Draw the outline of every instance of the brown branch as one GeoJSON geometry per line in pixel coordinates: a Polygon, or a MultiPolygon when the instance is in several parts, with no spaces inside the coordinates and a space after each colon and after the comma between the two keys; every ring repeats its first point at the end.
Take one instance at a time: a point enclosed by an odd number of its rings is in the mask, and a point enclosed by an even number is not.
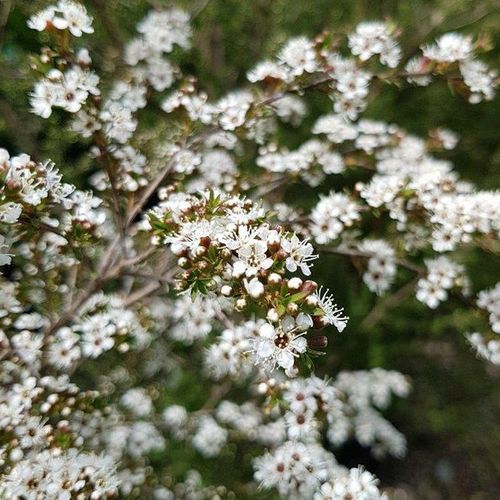
{"type": "Polygon", "coordinates": [[[408,297],[414,289],[416,283],[416,279],[413,279],[405,284],[405,285],[395,292],[377,303],[366,317],[362,321],[359,326],[360,329],[368,329],[368,327],[372,327],[382,319],[386,311],[395,307],[408,297]]]}
{"type": "Polygon", "coordinates": [[[90,0],[90,2],[94,7],[97,12],[100,21],[104,27],[107,34],[112,42],[114,47],[118,49],[119,53],[123,53],[123,41],[122,36],[118,28],[113,19],[109,14],[107,8],[107,2],[100,0],[90,0]]]}
{"type": "Polygon", "coordinates": [[[88,299],[106,283],[124,274],[126,269],[143,261],[153,253],[156,249],[150,248],[138,255],[129,259],[122,259],[119,263],[112,267],[112,263],[114,256],[114,251],[119,243],[120,238],[118,237],[109,244],[107,249],[104,254],[96,276],[83,289],[64,311],[62,315],[54,322],[50,325],[44,333],[45,337],[49,336],[63,326],[72,322],[79,309],[83,306],[88,299]]]}
{"type": "Polygon", "coordinates": [[[171,171],[172,171],[175,157],[175,153],[164,168],[150,184],[146,190],[142,194],[139,200],[133,208],[132,208],[127,216],[125,223],[125,228],[129,227],[136,217],[154,194],[161,184],[171,171]]]}
{"type": "MultiPolygon", "coordinates": [[[[369,258],[376,256],[376,255],[366,252],[359,251],[354,249],[350,249],[337,247],[317,247],[320,252],[354,257],[369,258]]],[[[426,272],[425,268],[417,265],[409,261],[402,259],[397,258],[395,261],[399,266],[407,269],[419,275],[424,275],[426,272]]]]}

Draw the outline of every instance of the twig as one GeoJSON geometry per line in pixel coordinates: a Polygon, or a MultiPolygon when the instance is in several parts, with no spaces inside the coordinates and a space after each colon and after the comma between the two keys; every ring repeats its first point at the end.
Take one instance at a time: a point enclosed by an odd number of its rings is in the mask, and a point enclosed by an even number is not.
{"type": "Polygon", "coordinates": [[[122,37],[117,26],[114,22],[112,18],[108,13],[106,5],[108,3],[101,0],[90,0],[99,15],[99,18],[107,33],[109,37],[113,43],[120,53],[122,52],[123,42],[122,37]]]}
{"type": "MultiPolygon", "coordinates": [[[[319,251],[326,253],[348,256],[354,257],[369,258],[375,255],[370,253],[351,249],[336,247],[318,247],[319,251]]],[[[402,259],[396,259],[396,263],[401,267],[405,268],[419,275],[424,275],[426,272],[425,268],[412,263],[412,262],[402,259]]]]}
{"type": "Polygon", "coordinates": [[[387,309],[391,309],[395,307],[410,295],[414,289],[416,281],[414,278],[394,293],[387,297],[383,300],[379,301],[366,317],[362,321],[359,326],[360,329],[368,329],[368,327],[372,327],[380,321],[387,309]]]}
{"type": "Polygon", "coordinates": [[[125,223],[126,230],[129,227],[136,217],[154,194],[160,185],[172,170],[173,168],[175,157],[175,153],[161,172],[157,176],[149,185],[148,187],[143,193],[141,197],[134,207],[132,208],[127,216],[125,223]]]}

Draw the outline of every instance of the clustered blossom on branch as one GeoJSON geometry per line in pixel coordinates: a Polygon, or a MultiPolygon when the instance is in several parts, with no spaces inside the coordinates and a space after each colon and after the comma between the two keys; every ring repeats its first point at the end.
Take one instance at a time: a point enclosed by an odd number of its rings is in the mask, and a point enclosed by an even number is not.
{"type": "MultiPolygon", "coordinates": [[[[203,89],[203,82],[182,73],[182,52],[190,48],[192,33],[188,14],[178,9],[150,11],[137,27],[138,34],[126,44],[117,71],[96,73],[89,50],[77,46],[83,35],[93,33],[93,19],[81,3],[63,0],[30,17],[28,27],[45,33],[50,43],[32,63],[37,79],[29,97],[32,110],[50,126],[53,114],[71,113],[70,129],[98,168],[88,179],[100,197],[67,184],[54,164],[0,149],[0,267],[0,494],[12,499],[149,498],[216,498],[232,492],[222,485],[209,486],[195,469],[181,477],[169,468],[169,443],[181,440],[206,459],[232,453],[237,445],[251,448],[253,472],[238,494],[249,497],[262,487],[289,499],[387,499],[375,477],[361,466],[348,469],[336,461],[334,450],[353,438],[377,457],[405,455],[405,439],[382,415],[393,395],[404,397],[409,393],[409,381],[400,373],[379,369],[339,373],[330,380],[314,376],[312,358],[324,354],[334,329],[342,333],[349,319],[328,290],[312,279],[314,261],[331,253],[351,258],[368,289],[381,296],[403,279],[416,277],[416,299],[433,309],[449,299],[475,306],[488,317],[492,332],[467,336],[479,355],[499,365],[499,284],[473,297],[462,255],[473,243],[486,249],[500,234],[500,193],[480,190],[460,179],[442,153],[454,149],[459,136],[443,128],[432,130],[426,139],[413,136],[398,126],[361,116],[374,97],[373,83],[420,86],[444,81],[471,103],[492,99],[497,77],[478,57],[482,47],[470,37],[455,33],[445,34],[405,65],[397,29],[385,22],[361,22],[344,40],[326,33],[312,40],[300,35],[286,42],[273,59],[259,63],[246,74],[250,85],[213,100],[203,89]],[[312,138],[292,149],[278,140],[281,125],[298,128],[309,111],[305,92],[323,91],[331,101],[311,128],[312,138]],[[296,182],[309,193],[317,188],[313,204],[285,203],[285,189],[296,182]],[[187,380],[208,396],[198,410],[180,404],[187,380]],[[140,110],[153,109],[154,130],[143,130],[140,110]],[[342,189],[331,189],[330,178],[341,182],[348,177],[342,189]]],[[[340,290],[342,282],[323,283],[340,290]]]]}
{"type": "Polygon", "coordinates": [[[314,377],[296,379],[292,381],[273,379],[259,383],[256,389],[263,406],[248,402],[240,406],[228,400],[221,401],[210,417],[207,411],[189,414],[184,407],[177,405],[168,406],[163,415],[164,422],[174,439],[185,441],[191,439],[194,447],[204,456],[216,456],[232,434],[235,441],[252,441],[266,445],[270,450],[255,460],[255,479],[266,488],[275,487],[283,497],[290,498],[331,498],[326,492],[335,491],[333,498],[343,498],[347,495],[365,495],[358,498],[385,498],[377,488],[378,481],[369,473],[359,468],[349,470],[337,463],[333,455],[320,445],[324,433],[333,446],[337,447],[353,437],[364,446],[370,446],[377,456],[388,454],[399,456],[404,454],[406,445],[404,437],[376,410],[388,407],[392,395],[407,396],[409,389],[408,382],[400,373],[376,369],[364,372],[341,372],[333,382],[314,377]],[[273,404],[275,400],[283,401],[280,405],[273,404]]]}
{"type": "MultiPolygon", "coordinates": [[[[303,275],[310,276],[311,262],[317,258],[310,243],[280,229],[274,229],[267,223],[265,211],[249,199],[210,192],[198,196],[173,194],[169,196],[166,191],[166,199],[149,213],[149,223],[153,231],[155,244],[168,244],[178,259],[178,266],[185,270],[177,277],[176,288],[180,292],[194,294],[201,293],[220,297],[222,301],[230,303],[232,309],[244,313],[248,310],[261,309],[266,321],[258,327],[257,336],[249,342],[255,361],[271,369],[278,365],[293,374],[295,358],[307,352],[308,342],[306,337],[308,330],[332,324],[340,331],[344,329],[348,319],[327,292],[317,293],[317,283],[310,280],[303,281],[299,276],[287,278],[285,274],[300,271],[303,275]]],[[[326,337],[321,337],[321,342],[326,345],[326,337]]]]}

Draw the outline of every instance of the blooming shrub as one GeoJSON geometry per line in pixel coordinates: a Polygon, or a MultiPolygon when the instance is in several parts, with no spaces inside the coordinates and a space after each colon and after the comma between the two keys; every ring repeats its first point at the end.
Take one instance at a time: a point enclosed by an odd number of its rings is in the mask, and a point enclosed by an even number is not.
{"type": "Polygon", "coordinates": [[[363,284],[378,296],[390,291],[399,272],[406,274],[418,300],[433,310],[446,301],[477,310],[477,332],[463,332],[479,356],[500,364],[500,284],[472,296],[466,265],[455,259],[455,251],[498,241],[500,230],[500,193],[480,190],[460,178],[439,152],[454,149],[459,136],[445,129],[430,130],[428,137],[416,137],[396,125],[362,117],[378,86],[419,86],[448,84],[458,96],[474,103],[493,98],[497,75],[480,60],[481,46],[470,37],[451,32],[422,47],[420,56],[406,61],[395,28],[384,22],[362,22],[346,37],[293,38],[248,73],[248,85],[213,101],[195,78],[183,73],[177,62],[178,52],[191,48],[190,16],[178,9],[150,11],[137,27],[137,35],[126,44],[118,70],[98,74],[84,40],[94,32],[93,21],[83,4],[63,0],[28,19],[28,27],[44,33],[49,44],[32,61],[37,78],[29,97],[31,111],[45,120],[57,113],[71,114],[70,128],[99,168],[88,178],[93,190],[84,191],[65,181],[53,162],[0,149],[0,292],[0,379],[0,461],[3,493],[8,498],[217,498],[227,493],[222,485],[205,486],[193,470],[178,485],[168,481],[156,457],[177,441],[209,460],[234,446],[252,450],[254,474],[244,486],[247,496],[270,488],[283,498],[344,499],[386,499],[375,476],[361,466],[348,468],[337,461],[334,450],[353,438],[377,457],[405,455],[406,439],[383,415],[393,396],[407,397],[411,387],[405,375],[379,368],[338,373],[326,380],[313,372],[335,335],[348,335],[348,314],[326,287],[338,291],[343,283],[312,279],[316,260],[329,253],[356,259],[363,284]],[[213,387],[201,408],[190,408],[164,397],[160,374],[193,370],[213,387]],[[320,91],[331,101],[311,127],[311,139],[291,150],[279,142],[279,124],[299,125],[308,111],[303,95],[320,91]],[[311,208],[275,197],[276,190],[292,182],[325,189],[311,208]],[[96,379],[85,376],[88,366],[103,362],[109,372],[96,379]],[[144,128],[146,107],[161,126],[157,135],[144,128]],[[332,177],[343,184],[341,189],[330,189],[332,177]],[[124,358],[133,369],[123,369],[124,358]]]}

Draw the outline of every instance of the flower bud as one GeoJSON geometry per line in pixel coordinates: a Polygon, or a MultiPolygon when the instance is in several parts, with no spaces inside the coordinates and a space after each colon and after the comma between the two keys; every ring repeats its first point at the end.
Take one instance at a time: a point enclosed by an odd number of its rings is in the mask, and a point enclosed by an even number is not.
{"type": "Polygon", "coordinates": [[[282,280],[281,276],[277,273],[271,273],[268,277],[268,283],[272,285],[278,285],[280,284],[282,280]]]}
{"type": "Polygon", "coordinates": [[[264,286],[257,278],[253,278],[250,282],[245,282],[245,287],[249,295],[253,298],[258,298],[262,296],[264,294],[265,290],[264,286]]]}
{"type": "Polygon", "coordinates": [[[231,289],[233,288],[227,285],[225,285],[221,287],[221,293],[222,295],[227,297],[231,296],[233,290],[231,289]]]}
{"type": "Polygon", "coordinates": [[[266,394],[268,390],[268,387],[266,383],[264,382],[262,382],[258,384],[257,389],[258,393],[261,394],[266,394]]]}
{"type": "Polygon", "coordinates": [[[313,307],[317,306],[318,302],[318,297],[315,295],[310,295],[305,298],[305,303],[309,306],[313,307]]]}
{"type": "Polygon", "coordinates": [[[290,279],[289,279],[287,285],[288,283],[288,288],[291,290],[299,290],[301,287],[303,283],[301,279],[297,277],[295,277],[290,279]]]}
{"type": "Polygon", "coordinates": [[[275,252],[279,250],[281,245],[281,238],[278,232],[273,230],[272,232],[271,230],[267,239],[267,244],[268,248],[271,252],[275,252]]]}
{"type": "Polygon", "coordinates": [[[236,310],[241,311],[246,308],[247,303],[246,299],[242,298],[239,298],[236,302],[235,306],[236,310]]]}
{"type": "Polygon", "coordinates": [[[200,245],[195,249],[193,253],[195,257],[200,257],[207,253],[207,247],[200,245]]]}
{"type": "Polygon", "coordinates": [[[325,318],[324,316],[314,316],[312,317],[313,321],[313,328],[317,329],[321,329],[325,327],[328,323],[325,318]]]}
{"type": "Polygon", "coordinates": [[[213,279],[212,279],[206,283],[206,285],[207,289],[211,291],[215,291],[216,290],[218,286],[217,281],[216,281],[213,279]]]}
{"type": "Polygon", "coordinates": [[[231,258],[232,254],[232,253],[229,249],[225,248],[223,248],[220,252],[220,254],[221,258],[225,260],[229,260],[231,258]]]}
{"type": "Polygon", "coordinates": [[[206,236],[200,238],[200,245],[206,248],[210,247],[211,241],[210,237],[206,236]]]}
{"type": "Polygon", "coordinates": [[[279,316],[277,311],[273,308],[269,309],[266,316],[268,320],[272,322],[276,322],[279,320],[279,316]]]}
{"type": "Polygon", "coordinates": [[[178,266],[185,269],[186,268],[188,267],[189,263],[188,259],[185,257],[180,257],[178,260],[178,266]]]}
{"type": "Polygon", "coordinates": [[[313,349],[322,349],[326,348],[328,344],[328,340],[326,336],[320,335],[322,336],[316,336],[308,339],[308,346],[313,349]]]}
{"type": "Polygon", "coordinates": [[[315,292],[318,287],[318,285],[315,281],[309,280],[305,280],[300,289],[302,293],[307,293],[308,296],[313,293],[315,292]]]}
{"type": "Polygon", "coordinates": [[[199,270],[204,271],[208,269],[209,265],[209,263],[205,261],[202,261],[197,264],[199,270]]]}
{"type": "Polygon", "coordinates": [[[274,258],[281,261],[286,259],[288,255],[287,254],[283,249],[279,249],[274,255],[274,258]]]}
{"type": "Polygon", "coordinates": [[[125,353],[129,351],[130,347],[129,344],[125,343],[124,343],[117,345],[117,350],[121,353],[125,353]]]}

